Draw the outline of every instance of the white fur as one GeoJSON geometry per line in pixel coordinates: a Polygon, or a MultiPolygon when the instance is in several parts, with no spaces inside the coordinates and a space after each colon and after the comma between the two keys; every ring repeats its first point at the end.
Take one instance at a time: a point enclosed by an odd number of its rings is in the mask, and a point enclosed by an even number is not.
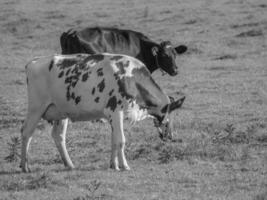
{"type": "Polygon", "coordinates": [[[172,48],[172,46],[170,45],[166,45],[165,48],[172,48]]]}
{"type": "Polygon", "coordinates": [[[151,117],[148,113],[147,109],[141,109],[138,104],[135,103],[137,102],[133,102],[131,106],[126,110],[126,118],[129,119],[131,124],[135,124],[138,121],[144,120],[146,118],[151,117]]]}

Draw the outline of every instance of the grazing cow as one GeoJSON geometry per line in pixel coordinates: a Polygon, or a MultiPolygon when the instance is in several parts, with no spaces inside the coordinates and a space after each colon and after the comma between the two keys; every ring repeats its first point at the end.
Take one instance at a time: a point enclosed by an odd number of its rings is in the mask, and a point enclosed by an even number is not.
{"type": "Polygon", "coordinates": [[[146,36],[139,32],[134,31],[130,30],[125,30],[113,28],[101,27],[96,27],[92,28],[87,28],[79,30],[75,30],[71,29],[61,35],[60,40],[62,50],[62,54],[86,53],[91,54],[108,52],[109,53],[123,54],[131,56],[136,58],[143,62],[150,72],[151,73],[158,69],[160,69],[168,73],[169,75],[174,76],[178,74],[178,68],[176,64],[175,59],[178,54],[182,54],[187,51],[187,47],[183,45],[178,46],[174,48],[169,41],[165,41],[159,44],[153,41],[146,36]]]}
{"type": "Polygon", "coordinates": [[[74,55],[58,55],[39,58],[32,61],[26,66],[28,97],[28,114],[21,131],[22,137],[21,168],[25,172],[29,172],[27,153],[34,129],[41,118],[45,119],[53,124],[52,135],[65,166],[70,169],[74,168],[73,164],[66,149],[65,140],[68,118],[74,121],[84,121],[105,118],[110,122],[112,130],[112,139],[111,168],[117,170],[121,169],[126,170],[130,169],[127,163],[124,152],[125,140],[123,129],[123,121],[124,115],[134,122],[150,116],[154,118],[156,126],[162,139],[172,132],[172,111],[180,107],[184,100],[184,97],[170,103],[170,99],[163,92],[153,79],[143,63],[136,59],[125,55],[101,54],[90,55],[84,54],[76,54],[74,55]]]}

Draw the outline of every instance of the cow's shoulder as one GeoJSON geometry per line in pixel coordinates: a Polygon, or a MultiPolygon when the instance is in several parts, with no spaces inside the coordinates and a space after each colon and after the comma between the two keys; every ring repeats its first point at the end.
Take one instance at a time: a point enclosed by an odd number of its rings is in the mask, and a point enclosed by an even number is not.
{"type": "Polygon", "coordinates": [[[142,62],[135,58],[127,55],[117,54],[106,54],[105,52],[105,55],[109,55],[108,60],[110,63],[111,67],[116,75],[121,76],[125,76],[130,77],[134,76],[133,71],[138,69],[142,70],[143,68],[147,72],[149,73],[145,66],[142,62]]]}
{"type": "Polygon", "coordinates": [[[118,91],[123,98],[130,101],[135,100],[140,105],[154,106],[157,105],[157,100],[154,99],[163,92],[157,84],[152,77],[150,73],[143,63],[135,58],[129,56],[123,55],[114,55],[109,58],[111,64],[114,68],[114,72],[115,80],[117,80],[118,91]]]}

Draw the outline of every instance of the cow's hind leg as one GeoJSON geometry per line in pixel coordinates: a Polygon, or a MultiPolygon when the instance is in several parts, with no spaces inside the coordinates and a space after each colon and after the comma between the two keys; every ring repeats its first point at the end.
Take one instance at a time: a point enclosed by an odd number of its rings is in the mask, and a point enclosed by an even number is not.
{"type": "Polygon", "coordinates": [[[29,147],[32,137],[34,131],[43,113],[39,111],[35,111],[31,112],[28,112],[26,120],[24,122],[23,126],[21,130],[21,137],[22,141],[21,150],[21,160],[20,167],[21,167],[23,172],[30,172],[30,169],[28,165],[28,153],[29,147]]]}
{"type": "Polygon", "coordinates": [[[73,169],[74,167],[74,166],[69,156],[68,152],[66,148],[66,134],[68,122],[68,119],[63,119],[65,120],[58,120],[54,121],[52,132],[52,136],[55,142],[57,148],[59,152],[65,166],[69,169],[73,169]]]}
{"type": "Polygon", "coordinates": [[[130,168],[127,163],[125,156],[124,150],[125,146],[125,138],[123,128],[123,112],[121,111],[111,114],[110,121],[112,129],[112,146],[111,161],[111,165],[110,167],[116,170],[121,170],[119,169],[126,170],[130,170],[130,168]]]}

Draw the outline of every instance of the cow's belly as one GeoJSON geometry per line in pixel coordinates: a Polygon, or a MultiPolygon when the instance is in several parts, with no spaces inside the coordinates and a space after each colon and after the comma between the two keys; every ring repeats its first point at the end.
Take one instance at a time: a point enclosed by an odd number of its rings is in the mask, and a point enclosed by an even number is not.
{"type": "Polygon", "coordinates": [[[86,121],[98,119],[106,117],[102,114],[104,113],[98,110],[92,110],[70,109],[66,109],[66,108],[63,110],[58,107],[54,104],[50,104],[47,109],[43,116],[44,119],[50,121],[59,120],[68,118],[72,120],[73,121],[86,121]]]}

